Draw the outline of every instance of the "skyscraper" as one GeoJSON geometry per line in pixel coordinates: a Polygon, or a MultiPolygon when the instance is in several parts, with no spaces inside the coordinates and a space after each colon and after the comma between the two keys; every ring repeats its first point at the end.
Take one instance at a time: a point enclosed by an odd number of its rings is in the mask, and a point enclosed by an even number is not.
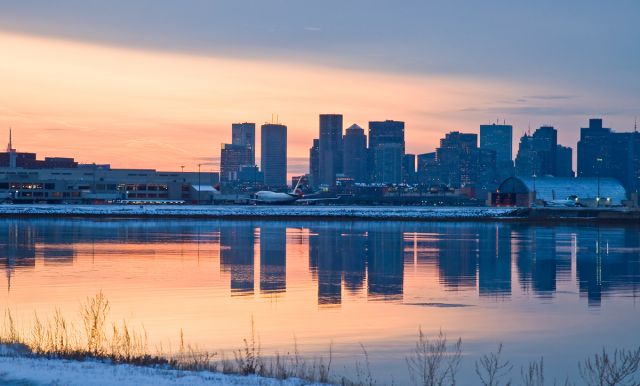
{"type": "Polygon", "coordinates": [[[575,176],[572,166],[572,148],[563,146],[558,143],[556,151],[556,177],[569,177],[571,178],[575,176]]]}
{"type": "MultiPolygon", "coordinates": [[[[400,121],[387,120],[385,121],[375,121],[369,122],[369,169],[372,174],[372,182],[400,183],[402,179],[402,158],[405,152],[404,127],[404,122],[400,121]],[[377,147],[383,144],[397,144],[400,148],[400,152],[392,152],[399,158],[393,160],[392,164],[399,169],[393,171],[393,173],[389,173],[389,165],[384,165],[377,161],[375,156],[377,147]],[[382,177],[383,173],[389,176],[395,176],[393,181],[385,180],[382,177]]],[[[387,151],[387,155],[392,154],[387,151]]]]}
{"type": "Polygon", "coordinates": [[[319,186],[319,139],[313,139],[313,144],[309,151],[309,179],[310,179],[309,183],[312,188],[315,189],[319,186]]]}
{"type": "Polygon", "coordinates": [[[248,165],[255,165],[255,123],[248,123],[236,123],[232,124],[232,144],[237,145],[246,146],[250,150],[249,155],[248,161],[248,165]]]}
{"type": "Polygon", "coordinates": [[[437,163],[436,152],[426,153],[417,155],[417,177],[418,183],[429,186],[436,184],[439,182],[437,175],[438,171],[437,163]]]}
{"type": "Polygon", "coordinates": [[[355,182],[367,182],[367,138],[362,128],[355,124],[347,129],[343,138],[343,172],[345,176],[353,178],[355,182]]]}
{"type": "Polygon", "coordinates": [[[403,182],[407,184],[412,184],[416,183],[416,154],[405,154],[403,157],[403,182]]]}
{"type": "Polygon", "coordinates": [[[336,174],[342,173],[343,161],[342,130],[343,132],[343,116],[339,114],[321,114],[319,117],[319,173],[320,183],[329,186],[335,185],[336,178],[336,174]]]}
{"type": "Polygon", "coordinates": [[[578,172],[579,177],[614,177],[630,192],[637,192],[640,187],[640,133],[636,131],[618,133],[609,128],[603,128],[602,119],[589,119],[589,128],[581,128],[580,137],[577,148],[578,172]]]}
{"type": "Polygon", "coordinates": [[[547,126],[543,126],[536,130],[532,135],[526,134],[521,137],[518,153],[515,164],[517,176],[529,177],[533,175],[542,176],[548,175],[555,176],[556,172],[557,131],[553,127],[547,126]]]}
{"type": "Polygon", "coordinates": [[[279,124],[270,124],[268,123],[261,126],[261,168],[264,174],[264,182],[267,186],[274,187],[283,187],[287,185],[287,126],[279,124]]]}
{"type": "Polygon", "coordinates": [[[374,150],[374,164],[376,165],[375,176],[376,178],[375,182],[387,184],[396,184],[402,182],[402,161],[403,157],[401,144],[396,143],[381,143],[376,146],[374,150]]]}
{"type": "Polygon", "coordinates": [[[494,150],[496,153],[496,162],[512,162],[513,159],[512,154],[512,133],[513,129],[512,125],[506,125],[492,124],[490,125],[480,125],[480,148],[485,149],[494,150]]]}
{"type": "Polygon", "coordinates": [[[447,133],[444,138],[440,140],[440,147],[436,149],[436,155],[438,162],[439,176],[440,182],[450,187],[459,188],[470,184],[474,181],[473,174],[473,164],[472,153],[477,147],[477,134],[461,133],[456,131],[447,133]]]}
{"type": "Polygon", "coordinates": [[[498,176],[498,180],[503,180],[513,175],[514,167],[512,153],[512,137],[513,129],[512,125],[506,125],[493,124],[489,125],[480,125],[480,148],[495,151],[496,155],[496,161],[498,176]]]}
{"type": "Polygon", "coordinates": [[[235,144],[222,144],[221,148],[220,171],[220,178],[221,182],[225,182],[236,181],[238,178],[238,172],[242,166],[253,165],[251,158],[254,154],[248,146],[235,144]]]}

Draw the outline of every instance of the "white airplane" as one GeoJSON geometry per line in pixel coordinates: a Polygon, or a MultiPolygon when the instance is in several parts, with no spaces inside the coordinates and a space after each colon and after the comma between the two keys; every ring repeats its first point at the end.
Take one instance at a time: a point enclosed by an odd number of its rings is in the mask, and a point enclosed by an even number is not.
{"type": "Polygon", "coordinates": [[[576,207],[577,205],[576,201],[567,199],[568,200],[554,200],[546,201],[544,202],[544,206],[551,207],[576,207]]]}
{"type": "Polygon", "coordinates": [[[263,191],[259,191],[254,194],[254,198],[249,200],[257,204],[280,205],[285,205],[292,204],[296,202],[313,202],[331,200],[335,200],[338,198],[329,198],[307,199],[303,198],[303,192],[298,188],[302,178],[300,178],[294,188],[288,193],[283,192],[263,191]]]}

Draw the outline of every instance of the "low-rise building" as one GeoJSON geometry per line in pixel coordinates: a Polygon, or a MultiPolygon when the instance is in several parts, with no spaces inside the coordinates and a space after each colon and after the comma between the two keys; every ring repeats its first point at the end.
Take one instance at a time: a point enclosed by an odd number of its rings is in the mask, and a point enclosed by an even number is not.
{"type": "Polygon", "coordinates": [[[191,187],[192,185],[213,186],[218,183],[218,173],[208,172],[167,172],[150,169],[113,169],[87,165],[73,168],[41,168],[37,169],[0,167],[0,196],[3,200],[18,203],[70,203],[74,204],[107,203],[123,200],[161,201],[174,200],[193,202],[198,200],[191,187]]]}
{"type": "Polygon", "coordinates": [[[529,207],[537,203],[545,205],[552,205],[556,204],[569,206],[576,205],[595,207],[620,206],[627,200],[627,194],[625,188],[614,178],[573,178],[545,177],[535,178],[525,177],[510,177],[502,182],[496,192],[490,194],[489,201],[490,206],[510,206],[529,207]]]}

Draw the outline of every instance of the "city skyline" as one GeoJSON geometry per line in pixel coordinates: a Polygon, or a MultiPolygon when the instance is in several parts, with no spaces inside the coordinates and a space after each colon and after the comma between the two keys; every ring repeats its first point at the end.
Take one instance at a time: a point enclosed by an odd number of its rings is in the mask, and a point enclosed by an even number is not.
{"type": "Polygon", "coordinates": [[[182,4],[110,2],[108,13],[97,4],[64,0],[53,5],[38,1],[2,4],[0,41],[5,59],[0,66],[0,128],[14,127],[18,149],[71,156],[83,162],[111,163],[120,166],[168,169],[217,162],[219,144],[228,142],[229,122],[265,122],[275,113],[289,128],[288,156],[299,164],[289,174],[305,171],[309,143],[317,130],[317,113],[338,112],[344,115],[344,126],[394,118],[406,122],[407,155],[434,152],[440,138],[450,131],[474,132],[479,123],[506,122],[514,126],[514,139],[528,129],[552,124],[558,131],[558,142],[571,145],[577,142],[585,117],[601,117],[619,131],[632,131],[634,116],[640,116],[640,86],[634,72],[640,67],[640,56],[634,48],[640,33],[631,21],[639,4],[622,2],[604,7],[593,1],[530,7],[495,1],[464,6],[407,2],[403,8],[378,2],[367,8],[368,22],[358,18],[364,4],[360,0],[349,4],[305,5],[283,2],[216,4],[191,1],[182,4]],[[290,18],[276,17],[278,29],[266,21],[286,3],[290,18]],[[244,20],[240,25],[231,25],[229,20],[244,20]]]}

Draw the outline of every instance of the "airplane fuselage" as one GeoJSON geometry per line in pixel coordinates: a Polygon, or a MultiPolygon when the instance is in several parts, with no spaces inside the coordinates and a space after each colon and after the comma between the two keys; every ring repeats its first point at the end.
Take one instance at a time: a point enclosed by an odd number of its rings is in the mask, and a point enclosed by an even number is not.
{"type": "Polygon", "coordinates": [[[300,198],[300,196],[292,194],[279,192],[265,191],[260,191],[255,193],[254,197],[255,197],[254,201],[260,204],[264,204],[281,205],[292,204],[300,198]]]}

